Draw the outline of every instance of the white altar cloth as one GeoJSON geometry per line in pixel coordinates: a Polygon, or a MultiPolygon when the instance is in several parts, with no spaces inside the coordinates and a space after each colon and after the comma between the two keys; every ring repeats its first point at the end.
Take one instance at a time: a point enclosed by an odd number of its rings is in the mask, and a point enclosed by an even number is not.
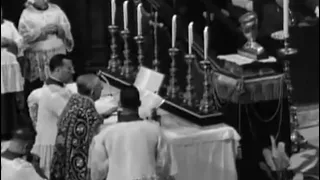
{"type": "MultiPolygon", "coordinates": [[[[169,142],[178,166],[178,173],[176,176],[176,180],[237,180],[237,174],[235,162],[236,160],[236,151],[240,137],[234,128],[231,127],[224,124],[220,124],[207,127],[200,127],[166,111],[159,109],[157,114],[161,115],[161,119],[160,123],[169,142]]],[[[104,121],[104,126],[108,126],[117,122],[117,118],[115,115],[104,121]]]]}

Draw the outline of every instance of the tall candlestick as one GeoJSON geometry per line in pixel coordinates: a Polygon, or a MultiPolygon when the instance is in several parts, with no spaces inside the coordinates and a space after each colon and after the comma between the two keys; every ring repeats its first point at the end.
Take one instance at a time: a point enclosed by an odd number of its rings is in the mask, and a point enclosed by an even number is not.
{"type": "Polygon", "coordinates": [[[192,54],[192,50],[193,40],[193,24],[194,24],[192,21],[190,24],[189,22],[188,31],[188,43],[189,47],[188,45],[189,54],[192,54]]]}
{"type": "Polygon", "coordinates": [[[176,22],[177,18],[177,15],[174,15],[172,18],[172,48],[174,48],[176,43],[176,34],[177,26],[176,22]]]}
{"type": "Polygon", "coordinates": [[[111,11],[112,25],[115,25],[116,11],[116,4],[115,0],[111,0],[111,11]]]}
{"type": "Polygon", "coordinates": [[[283,0],[283,24],[284,38],[289,38],[289,0],[283,0]]]}
{"type": "Polygon", "coordinates": [[[204,59],[205,61],[208,60],[208,49],[209,35],[209,28],[210,27],[206,26],[203,33],[204,39],[204,59]]]}
{"type": "Polygon", "coordinates": [[[124,25],[124,30],[128,30],[128,1],[125,1],[123,4],[123,11],[124,25]]]}
{"type": "Polygon", "coordinates": [[[137,32],[138,36],[141,36],[142,34],[142,3],[140,3],[137,8],[137,29],[138,27],[137,32]]]}

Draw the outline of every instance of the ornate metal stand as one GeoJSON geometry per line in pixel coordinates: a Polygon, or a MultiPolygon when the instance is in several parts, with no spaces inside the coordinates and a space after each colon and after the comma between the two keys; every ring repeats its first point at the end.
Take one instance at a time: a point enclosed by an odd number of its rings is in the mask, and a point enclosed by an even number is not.
{"type": "Polygon", "coordinates": [[[186,87],[184,95],[183,103],[190,107],[194,107],[195,106],[194,101],[194,86],[192,84],[192,78],[193,80],[192,71],[192,64],[195,59],[196,58],[194,54],[187,54],[185,57],[186,62],[188,67],[186,79],[187,84],[186,87]]]}
{"type": "Polygon", "coordinates": [[[108,70],[112,72],[112,73],[116,73],[119,69],[120,62],[119,61],[117,51],[117,44],[116,40],[118,31],[118,26],[112,25],[111,24],[108,28],[111,35],[111,44],[110,46],[111,50],[111,54],[110,59],[108,63],[108,70]]]}
{"type": "Polygon", "coordinates": [[[299,128],[299,124],[297,116],[297,108],[294,104],[292,95],[293,93],[293,87],[291,82],[290,69],[290,58],[298,52],[297,50],[289,47],[289,43],[287,38],[284,41],[284,48],[280,49],[279,51],[279,55],[283,58],[284,62],[285,84],[286,82],[287,91],[287,95],[289,106],[290,115],[291,131],[291,137],[290,135],[292,145],[291,149],[293,153],[299,152],[302,145],[308,142],[303,137],[299,132],[298,129],[299,128]]]}
{"type": "Polygon", "coordinates": [[[141,35],[138,36],[137,37],[136,35],[135,40],[138,46],[138,53],[137,60],[138,58],[139,67],[142,66],[143,66],[144,60],[144,54],[143,49],[144,37],[141,35]]]}
{"type": "Polygon", "coordinates": [[[131,77],[132,77],[132,69],[133,71],[131,64],[132,66],[132,62],[130,58],[130,53],[129,44],[128,39],[129,41],[130,34],[129,30],[123,30],[121,33],[122,36],[124,41],[124,48],[123,52],[125,59],[123,63],[123,65],[121,71],[121,75],[128,79],[131,77]]]}
{"type": "Polygon", "coordinates": [[[160,62],[158,59],[158,35],[157,37],[158,33],[158,28],[163,26],[163,24],[158,22],[158,12],[155,12],[154,15],[154,20],[149,22],[151,23],[149,24],[153,27],[154,43],[154,59],[152,63],[153,69],[158,72],[161,70],[159,68],[160,62]]]}
{"type": "Polygon", "coordinates": [[[175,60],[177,53],[178,55],[179,49],[175,48],[170,48],[169,50],[169,54],[171,58],[172,62],[171,60],[170,75],[169,86],[167,88],[167,97],[173,100],[175,100],[178,96],[177,92],[179,91],[179,87],[177,86],[176,71],[177,71],[176,66],[176,58],[175,60]]]}
{"type": "Polygon", "coordinates": [[[210,63],[208,60],[204,60],[200,62],[200,63],[203,68],[204,72],[204,83],[203,81],[204,90],[202,100],[201,98],[199,109],[202,113],[207,114],[213,110],[214,110],[212,98],[210,96],[210,91],[209,76],[211,64],[210,63]]]}

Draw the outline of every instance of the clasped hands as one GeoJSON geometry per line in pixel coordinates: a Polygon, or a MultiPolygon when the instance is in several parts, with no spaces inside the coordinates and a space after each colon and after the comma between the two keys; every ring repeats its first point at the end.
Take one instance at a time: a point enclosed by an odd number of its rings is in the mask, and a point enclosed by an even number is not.
{"type": "Polygon", "coordinates": [[[64,31],[62,27],[58,25],[54,24],[50,24],[46,26],[41,29],[41,32],[47,35],[52,34],[56,34],[58,37],[63,38],[64,36],[64,31]]]}

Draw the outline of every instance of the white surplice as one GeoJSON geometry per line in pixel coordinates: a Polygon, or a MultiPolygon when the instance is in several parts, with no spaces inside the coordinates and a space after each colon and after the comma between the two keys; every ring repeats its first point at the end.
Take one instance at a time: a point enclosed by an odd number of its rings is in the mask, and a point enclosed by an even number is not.
{"type": "Polygon", "coordinates": [[[67,88],[52,84],[53,85],[46,85],[41,88],[41,97],[39,100],[38,111],[38,115],[36,125],[37,134],[35,144],[32,152],[40,156],[40,167],[44,169],[46,177],[49,177],[50,166],[57,134],[57,125],[59,117],[67,103],[72,94],[73,93],[69,90],[67,88]]]}
{"type": "Polygon", "coordinates": [[[20,34],[15,26],[11,21],[5,20],[4,21],[1,25],[1,37],[3,37],[11,40],[16,43],[18,49],[18,56],[22,56],[23,55],[21,50],[23,42],[23,38],[20,34]]]}
{"type": "MultiPolygon", "coordinates": [[[[36,89],[32,91],[30,95],[28,96],[27,101],[29,112],[29,114],[33,122],[35,127],[36,127],[37,118],[38,114],[38,110],[39,102],[42,97],[42,93],[43,87],[36,89]]],[[[71,83],[66,85],[67,90],[68,90],[72,93],[77,93],[76,83],[71,83]]],[[[44,86],[46,86],[45,84],[44,86]]]]}
{"type": "Polygon", "coordinates": [[[71,25],[66,15],[62,9],[57,5],[50,2],[48,9],[43,11],[37,9],[32,6],[27,6],[23,11],[20,18],[19,23],[18,29],[24,40],[23,44],[25,51],[24,55],[29,59],[30,63],[30,72],[25,78],[32,82],[39,78],[43,81],[48,78],[50,74],[49,65],[49,61],[54,55],[61,54],[65,54],[72,51],[74,46],[74,41],[71,32],[71,25]],[[43,29],[49,25],[54,25],[58,26],[62,29],[64,33],[64,37],[59,37],[53,33],[47,33],[45,39],[38,39],[44,34],[43,29]]]}
{"type": "Polygon", "coordinates": [[[92,146],[89,167],[91,170],[91,176],[92,180],[162,180],[168,179],[177,173],[177,167],[171,150],[165,140],[160,127],[159,124],[148,121],[136,121],[134,122],[118,123],[110,126],[104,129],[94,138],[92,146]]]}
{"type": "Polygon", "coordinates": [[[13,160],[10,160],[5,158],[1,158],[1,179],[4,180],[45,180],[41,177],[40,177],[32,165],[32,164],[20,158],[17,158],[13,160]]]}

